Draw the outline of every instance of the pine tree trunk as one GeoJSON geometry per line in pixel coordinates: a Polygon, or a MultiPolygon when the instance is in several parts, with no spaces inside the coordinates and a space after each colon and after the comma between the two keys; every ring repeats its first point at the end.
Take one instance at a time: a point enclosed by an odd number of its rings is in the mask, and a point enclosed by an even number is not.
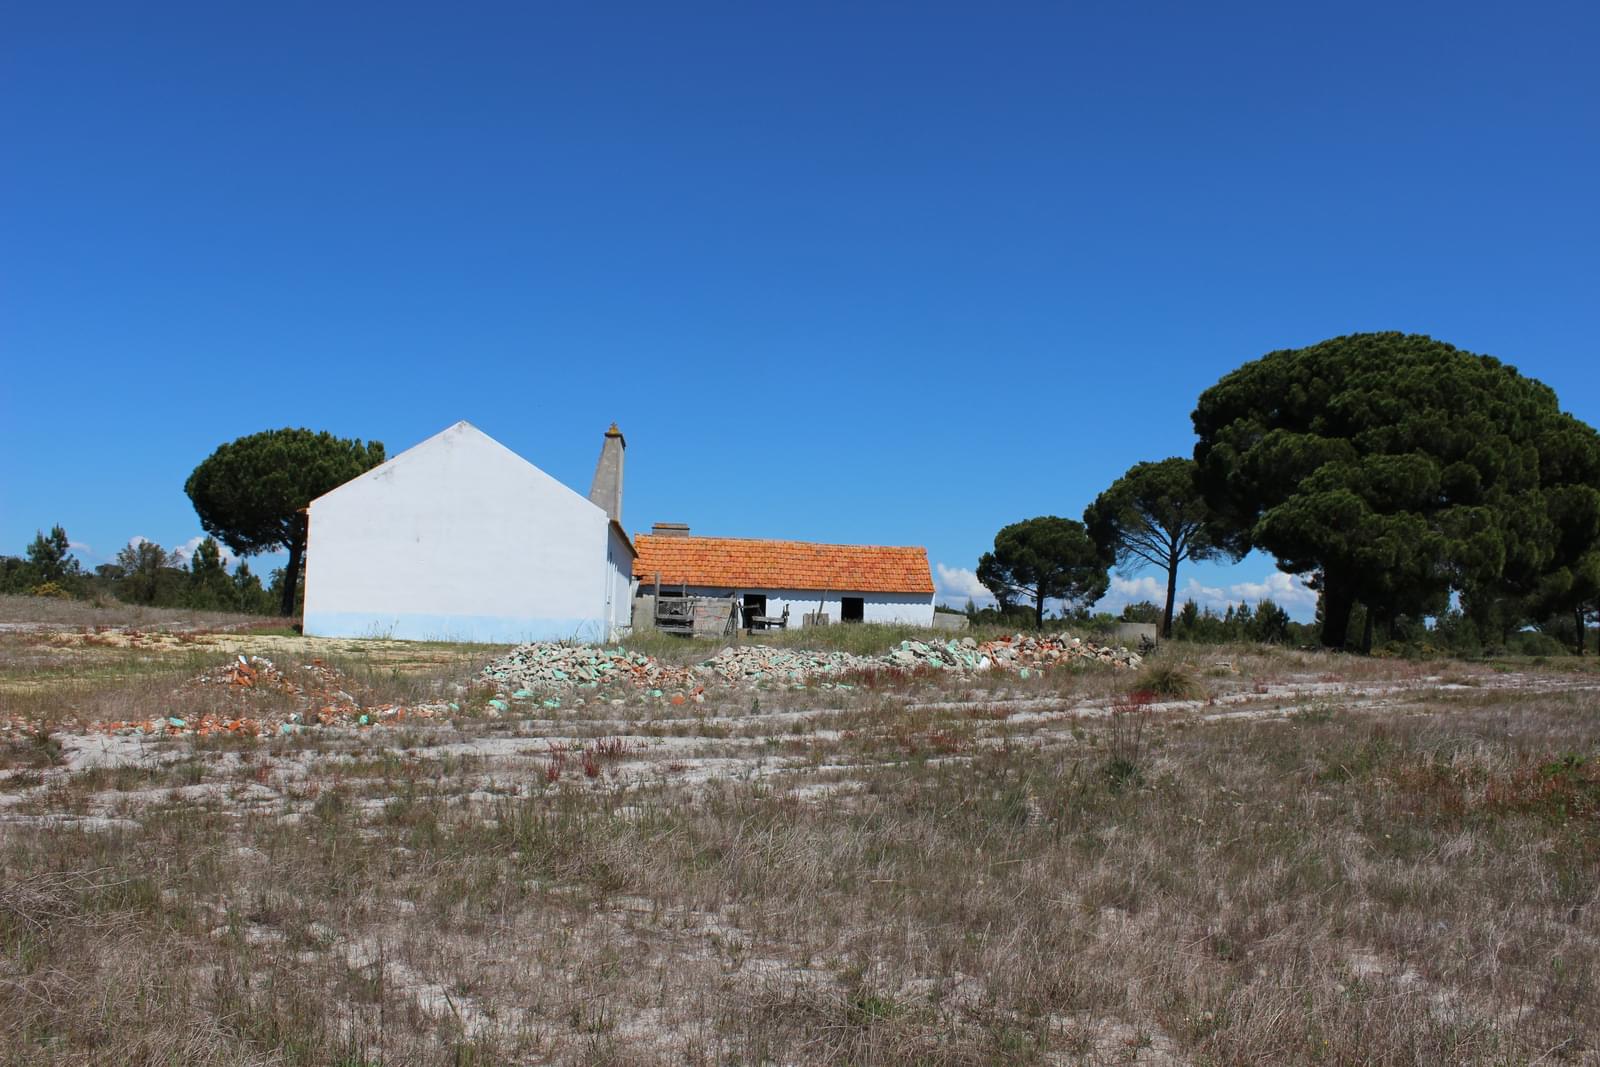
{"type": "Polygon", "coordinates": [[[297,538],[289,543],[289,556],[283,584],[283,595],[280,607],[280,614],[286,618],[294,615],[297,597],[300,567],[304,544],[303,539],[297,538]]]}
{"type": "Polygon", "coordinates": [[[1350,616],[1354,601],[1353,592],[1347,585],[1324,572],[1323,581],[1323,594],[1324,614],[1321,639],[1324,648],[1343,649],[1347,641],[1350,616]]]}
{"type": "Polygon", "coordinates": [[[1361,649],[1363,654],[1370,654],[1372,648],[1374,633],[1374,621],[1375,611],[1371,605],[1365,606],[1364,621],[1361,649]]]}
{"type": "Polygon", "coordinates": [[[1168,564],[1168,576],[1165,605],[1163,616],[1161,635],[1163,640],[1170,640],[1172,635],[1172,625],[1175,605],[1176,581],[1179,561],[1175,551],[1170,554],[1168,564]]]}

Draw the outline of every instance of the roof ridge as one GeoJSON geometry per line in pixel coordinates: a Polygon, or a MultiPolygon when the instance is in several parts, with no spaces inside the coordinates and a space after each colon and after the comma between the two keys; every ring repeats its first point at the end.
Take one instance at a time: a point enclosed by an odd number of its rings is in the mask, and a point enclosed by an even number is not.
{"type": "Polygon", "coordinates": [[[635,535],[635,540],[648,539],[670,542],[701,541],[731,541],[756,544],[784,544],[849,549],[885,549],[919,551],[926,551],[926,547],[921,545],[889,545],[809,541],[786,538],[761,538],[733,537],[687,534],[666,534],[640,533],[635,535]]]}

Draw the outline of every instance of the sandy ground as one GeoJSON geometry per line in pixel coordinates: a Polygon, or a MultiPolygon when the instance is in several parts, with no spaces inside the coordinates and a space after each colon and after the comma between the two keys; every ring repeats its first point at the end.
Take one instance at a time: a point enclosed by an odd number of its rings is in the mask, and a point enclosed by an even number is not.
{"type": "Polygon", "coordinates": [[[113,629],[102,631],[66,631],[45,627],[33,627],[33,633],[48,633],[51,645],[64,650],[101,648],[132,649],[156,654],[213,650],[221,656],[244,653],[293,660],[306,660],[336,656],[361,657],[402,668],[419,669],[459,659],[464,646],[376,639],[342,639],[270,634],[201,632],[162,630],[113,629]]]}
{"type": "MultiPolygon", "coordinates": [[[[527,793],[526,782],[544,783],[553,760],[568,762],[563,778],[590,789],[614,791],[666,784],[694,788],[723,779],[764,780],[806,802],[853,789],[847,778],[866,767],[817,757],[845,737],[858,744],[863,736],[904,726],[872,723],[874,712],[859,699],[837,704],[764,709],[733,692],[705,706],[662,703],[616,707],[605,701],[553,713],[537,710],[537,700],[498,719],[406,722],[403,743],[407,760],[469,760],[477,772],[467,783],[488,797],[527,793]],[[586,779],[579,768],[583,750],[599,742],[608,750],[603,773],[586,779]]],[[[1309,711],[1386,709],[1399,716],[1447,694],[1474,699],[1510,701],[1540,693],[1600,693],[1600,682],[1591,676],[1474,670],[1362,681],[1330,680],[1321,672],[1284,676],[1269,682],[1225,682],[1204,699],[1156,701],[1141,711],[1166,727],[1232,720],[1283,720],[1309,711]]],[[[937,758],[963,761],[985,746],[1020,743],[1035,746],[1076,745],[1079,724],[1117,713],[1119,697],[1074,697],[1070,695],[985,697],[979,700],[911,699],[901,705],[906,715],[971,724],[959,750],[937,758]]],[[[402,741],[395,726],[312,727],[292,738],[271,738],[270,775],[262,786],[229,797],[234,806],[277,809],[337,761],[355,761],[390,751],[402,741]]],[[[156,767],[199,758],[225,771],[238,755],[198,749],[195,737],[120,731],[59,734],[61,765],[44,773],[36,788],[0,792],[1,823],[48,789],[51,779],[89,768],[156,767]]],[[[310,638],[205,636],[202,645],[223,655],[271,650],[287,660],[327,652],[332,643],[310,638]]],[[[110,789],[90,795],[71,821],[110,819],[147,799],[165,802],[171,791],[132,792],[110,789]]],[[[361,643],[362,654],[410,664],[434,663],[428,650],[400,642],[361,643]]]]}

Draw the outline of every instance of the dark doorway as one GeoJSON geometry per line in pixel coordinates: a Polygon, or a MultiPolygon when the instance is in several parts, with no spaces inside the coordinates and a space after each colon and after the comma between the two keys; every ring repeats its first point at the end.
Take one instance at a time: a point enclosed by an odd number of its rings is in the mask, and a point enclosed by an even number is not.
{"type": "Polygon", "coordinates": [[[841,597],[841,622],[864,622],[864,597],[841,597]]]}
{"type": "Polygon", "coordinates": [[[746,629],[752,628],[753,624],[752,619],[766,615],[767,598],[765,594],[759,594],[745,593],[743,597],[743,611],[746,629]]]}

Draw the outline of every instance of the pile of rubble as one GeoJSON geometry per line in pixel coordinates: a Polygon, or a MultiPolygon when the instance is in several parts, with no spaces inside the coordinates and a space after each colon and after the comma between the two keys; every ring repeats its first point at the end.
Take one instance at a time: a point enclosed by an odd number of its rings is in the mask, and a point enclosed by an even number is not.
{"type": "Polygon", "coordinates": [[[1143,662],[1140,655],[1124,647],[1102,646],[1063,634],[1033,636],[1017,635],[981,643],[969,637],[941,642],[904,641],[882,659],[890,666],[912,669],[921,667],[968,672],[978,672],[994,669],[1016,670],[1023,677],[1040,670],[1080,661],[1100,663],[1122,668],[1136,668],[1143,662]]]}
{"type": "Polygon", "coordinates": [[[503,687],[530,691],[608,689],[623,685],[646,690],[686,689],[697,686],[696,675],[691,669],[664,664],[649,656],[619,648],[533,643],[520,646],[483,668],[482,677],[503,687]]]}
{"type": "Polygon", "coordinates": [[[855,672],[871,671],[882,666],[881,661],[840,651],[809,651],[759,645],[725,647],[715,656],[695,668],[696,673],[736,686],[758,685],[765,682],[803,684],[855,672]]]}
{"type": "Polygon", "coordinates": [[[222,666],[203,673],[192,680],[191,684],[221,686],[238,691],[270,692],[274,691],[292,695],[300,695],[304,689],[291,681],[271,660],[264,657],[239,655],[236,659],[222,666]]]}
{"type": "MultiPolygon", "coordinates": [[[[522,700],[557,692],[596,690],[610,697],[617,690],[638,690],[648,697],[685,696],[698,702],[708,687],[755,688],[774,684],[802,686],[855,671],[881,668],[880,661],[843,652],[797,650],[757,645],[731,646],[695,666],[677,666],[661,662],[647,655],[618,648],[535,643],[522,645],[484,668],[481,675],[504,691],[491,702],[491,706],[505,711],[507,700],[522,700]]],[[[560,707],[559,699],[542,700],[550,708],[560,707]]]]}
{"type": "Polygon", "coordinates": [[[226,712],[195,717],[161,716],[146,720],[119,720],[93,723],[90,730],[119,734],[241,734],[251,736],[294,733],[310,725],[362,727],[393,724],[407,718],[430,718],[459,710],[455,703],[440,703],[403,706],[392,704],[365,706],[347,691],[349,686],[341,672],[317,660],[299,666],[303,680],[298,683],[265,656],[242,656],[193,678],[189,685],[218,689],[230,706],[226,712]],[[264,697],[288,697],[295,710],[262,706],[264,697]]]}
{"type": "Polygon", "coordinates": [[[612,698],[618,690],[642,691],[645,697],[701,700],[707,688],[764,688],[772,686],[850,688],[846,677],[879,671],[926,669],[957,672],[1014,671],[1024,678],[1037,671],[1077,662],[1096,662],[1119,668],[1136,668],[1142,661],[1140,655],[1125,648],[1101,646],[1065,635],[1015,636],[980,642],[969,637],[941,642],[905,641],[884,655],[868,657],[841,651],[802,650],[764,645],[730,646],[691,668],[664,664],[650,656],[622,649],[538,643],[522,645],[484,668],[481,675],[504,691],[489,703],[498,710],[509,710],[510,701],[539,697],[547,708],[561,707],[558,692],[591,690],[612,698]]]}

